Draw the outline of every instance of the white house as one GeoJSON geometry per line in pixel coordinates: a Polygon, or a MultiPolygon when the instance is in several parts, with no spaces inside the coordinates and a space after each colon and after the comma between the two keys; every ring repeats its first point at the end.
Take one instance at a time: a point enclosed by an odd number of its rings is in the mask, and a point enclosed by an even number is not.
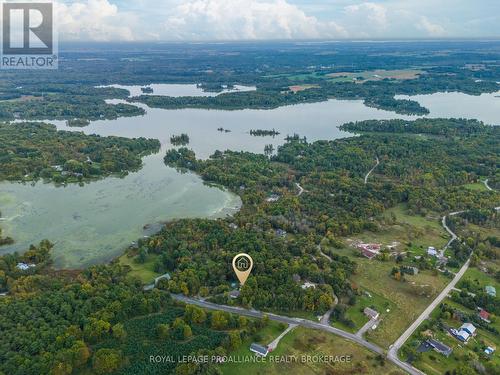
{"type": "Polygon", "coordinates": [[[434,247],[430,246],[429,246],[427,250],[427,254],[431,256],[437,256],[438,254],[437,250],[434,247]]]}
{"type": "Polygon", "coordinates": [[[36,266],[35,264],[29,264],[21,262],[16,265],[16,268],[22,271],[25,271],[36,266]]]}

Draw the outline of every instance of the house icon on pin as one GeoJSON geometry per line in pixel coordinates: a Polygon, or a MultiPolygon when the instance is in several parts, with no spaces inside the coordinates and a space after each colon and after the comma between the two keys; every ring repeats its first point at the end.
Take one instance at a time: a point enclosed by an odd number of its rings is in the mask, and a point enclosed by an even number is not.
{"type": "Polygon", "coordinates": [[[247,270],[249,267],[249,261],[244,257],[240,257],[237,261],[237,268],[240,270],[247,270]]]}

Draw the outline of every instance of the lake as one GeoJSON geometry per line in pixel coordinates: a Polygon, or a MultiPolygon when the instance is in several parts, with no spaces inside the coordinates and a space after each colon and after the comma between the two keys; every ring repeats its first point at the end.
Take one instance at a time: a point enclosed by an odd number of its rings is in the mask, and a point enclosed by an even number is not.
{"type": "MultiPolygon", "coordinates": [[[[120,254],[127,245],[141,237],[152,233],[159,223],[176,218],[208,217],[215,218],[234,214],[242,203],[237,196],[222,189],[208,186],[197,176],[191,173],[182,174],[162,164],[165,151],[172,147],[169,140],[172,135],[186,133],[190,136],[190,146],[200,158],[207,158],[216,150],[240,150],[262,153],[266,144],[272,144],[276,147],[283,143],[286,135],[297,133],[310,141],[346,137],[349,133],[339,131],[338,126],[346,122],[370,119],[416,118],[367,107],[360,101],[329,100],[325,102],[296,105],[269,110],[246,110],[230,111],[195,109],[167,110],[149,108],[141,104],[146,110],[145,116],[97,121],[82,129],[68,128],[63,121],[51,121],[60,129],[80,131],[90,134],[158,138],[162,145],[160,153],[143,158],[143,168],[123,178],[108,178],[81,186],[75,185],[60,187],[39,182],[33,185],[7,182],[0,183],[0,206],[4,219],[0,223],[5,232],[17,241],[14,245],[0,248],[0,253],[25,250],[30,245],[46,237],[56,244],[53,254],[57,267],[80,267],[109,260],[120,254]],[[249,134],[250,129],[275,129],[281,133],[275,137],[254,137],[249,134]],[[153,224],[150,230],[144,230],[145,224],[153,224]],[[217,131],[221,127],[231,132],[217,131]]],[[[463,94],[439,93],[413,97],[431,110],[430,117],[460,117],[477,118],[488,123],[497,123],[500,118],[500,99],[494,93],[475,97],[463,94]]],[[[172,95],[186,92],[209,96],[193,84],[181,89],[178,85],[161,85],[161,95],[172,95]]],[[[127,87],[133,91],[142,86],[127,87]]]]}

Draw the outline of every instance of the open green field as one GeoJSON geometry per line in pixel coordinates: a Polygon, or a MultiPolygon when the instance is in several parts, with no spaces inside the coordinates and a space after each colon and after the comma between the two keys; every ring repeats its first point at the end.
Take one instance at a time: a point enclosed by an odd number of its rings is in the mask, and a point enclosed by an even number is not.
{"type": "Polygon", "coordinates": [[[347,72],[331,73],[326,76],[334,79],[345,78],[343,79],[355,80],[360,83],[368,81],[379,81],[385,79],[405,80],[418,78],[419,75],[425,73],[421,70],[413,69],[387,70],[380,69],[376,70],[373,70],[357,72],[347,72]]]}
{"type": "Polygon", "coordinates": [[[471,190],[482,191],[487,191],[487,189],[484,184],[485,183],[479,182],[475,183],[472,183],[464,185],[464,187],[471,190]]]}
{"type": "Polygon", "coordinates": [[[439,215],[430,215],[425,217],[418,215],[413,215],[408,212],[404,205],[398,205],[385,211],[383,217],[390,223],[392,218],[396,218],[394,224],[385,224],[379,232],[364,232],[354,237],[354,239],[372,243],[379,243],[384,246],[391,245],[395,245],[395,249],[399,251],[403,251],[407,249],[408,245],[411,244],[413,249],[417,248],[421,248],[421,253],[425,252],[428,246],[433,246],[437,248],[443,247],[449,241],[449,236],[446,231],[442,228],[439,215]]]}
{"type": "MultiPolygon", "coordinates": [[[[493,277],[478,269],[474,267],[470,267],[466,272],[462,278],[461,281],[468,279],[472,280],[476,285],[482,289],[487,285],[493,286],[497,289],[497,293],[500,293],[500,283],[493,277]]],[[[461,286],[461,282],[459,282],[457,286],[459,289],[461,286]]]]}
{"type": "MultiPolygon", "coordinates": [[[[355,259],[358,264],[358,272],[351,279],[355,286],[359,287],[362,293],[367,291],[373,296],[373,305],[379,307],[381,321],[377,328],[366,333],[365,338],[387,349],[419,315],[445,286],[448,281],[442,274],[435,275],[433,271],[424,271],[412,276],[405,275],[407,281],[398,281],[390,276],[391,269],[397,264],[392,260],[385,262],[357,257],[354,249],[341,249],[334,252],[355,259]]],[[[360,307],[368,302],[363,296],[360,302],[348,309],[347,313],[356,323],[356,331],[368,320],[361,316],[360,307]]],[[[335,327],[347,328],[334,322],[335,327]]]]}
{"type": "Polygon", "coordinates": [[[341,322],[335,321],[332,324],[333,326],[353,333],[357,332],[361,327],[369,321],[368,317],[363,313],[364,307],[370,307],[382,314],[386,314],[387,310],[392,311],[395,307],[394,303],[375,292],[368,289],[363,289],[363,294],[357,297],[355,305],[349,307],[346,313],[346,317],[352,320],[356,326],[350,328],[341,322]]]}
{"type": "MultiPolygon", "coordinates": [[[[309,374],[351,374],[360,373],[370,375],[400,375],[405,374],[387,361],[382,362],[375,358],[375,354],[351,342],[333,335],[319,331],[307,329],[302,327],[297,327],[283,338],[275,351],[269,354],[265,363],[228,364],[220,366],[224,375],[249,374],[267,374],[271,375],[288,373],[296,375],[309,374]],[[343,363],[331,361],[327,363],[319,363],[312,361],[302,360],[302,355],[309,356],[343,356],[350,355],[352,361],[343,363]],[[277,356],[282,359],[289,358],[289,363],[283,362],[279,363],[275,361],[271,363],[271,356],[277,356]]],[[[241,355],[250,355],[248,348],[243,345],[245,350],[234,352],[241,355]]]]}
{"type": "Polygon", "coordinates": [[[118,263],[122,265],[127,265],[131,267],[130,276],[139,278],[144,284],[150,283],[157,277],[161,275],[154,271],[154,266],[157,256],[155,255],[147,255],[146,261],[142,264],[135,261],[134,257],[129,257],[127,252],[118,258],[118,263]]]}

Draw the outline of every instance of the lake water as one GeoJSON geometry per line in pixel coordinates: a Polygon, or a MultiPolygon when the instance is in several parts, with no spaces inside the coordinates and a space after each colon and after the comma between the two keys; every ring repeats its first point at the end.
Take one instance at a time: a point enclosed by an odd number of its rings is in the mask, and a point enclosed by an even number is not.
{"type": "MultiPolygon", "coordinates": [[[[0,208],[5,219],[0,223],[5,232],[17,241],[14,245],[0,248],[0,253],[25,250],[31,243],[47,238],[56,243],[54,256],[57,267],[78,267],[109,260],[122,252],[124,247],[153,230],[144,232],[144,224],[157,224],[174,218],[195,217],[223,217],[236,211],[241,203],[237,196],[218,188],[205,185],[198,176],[190,173],[182,174],[164,165],[162,160],[166,149],[173,147],[169,140],[173,134],[187,133],[190,138],[190,146],[200,158],[207,158],[216,150],[240,150],[262,153],[266,144],[272,144],[276,147],[283,143],[287,134],[297,133],[311,141],[349,136],[337,128],[345,122],[369,119],[415,118],[364,106],[362,101],[348,101],[330,100],[322,103],[303,104],[270,110],[249,110],[229,111],[194,109],[171,110],[155,109],[140,105],[147,110],[144,116],[97,121],[82,129],[68,128],[62,121],[52,121],[59,129],[80,130],[88,134],[113,135],[128,137],[146,137],[159,139],[162,145],[160,153],[144,158],[144,168],[123,178],[109,178],[81,186],[57,187],[51,184],[37,183],[33,186],[7,182],[0,183],[0,208]],[[281,133],[275,137],[254,137],[249,134],[250,129],[274,129],[281,133]],[[231,132],[218,132],[221,127],[231,132]]],[[[489,123],[498,123],[500,118],[500,99],[494,94],[475,97],[451,92],[413,97],[431,110],[430,117],[459,117],[478,118],[489,123]]],[[[163,96],[196,90],[203,92],[194,85],[180,89],[178,85],[162,85],[163,96]]]]}
{"type": "Polygon", "coordinates": [[[190,96],[216,96],[225,93],[235,92],[252,91],[256,90],[256,86],[250,86],[234,85],[232,89],[225,88],[219,92],[202,91],[204,90],[195,84],[152,84],[143,86],[137,85],[116,85],[100,86],[97,87],[109,87],[120,88],[128,90],[130,93],[129,97],[133,97],[143,95],[148,95],[171,96],[175,97],[190,96]],[[143,93],[141,88],[148,87],[153,89],[153,93],[143,93]]]}
{"type": "Polygon", "coordinates": [[[430,110],[430,114],[425,117],[440,117],[445,118],[449,117],[460,118],[478,119],[488,124],[495,125],[500,125],[500,92],[475,96],[454,92],[448,93],[439,93],[427,95],[403,96],[396,96],[396,98],[411,99],[416,101],[430,110]]]}

